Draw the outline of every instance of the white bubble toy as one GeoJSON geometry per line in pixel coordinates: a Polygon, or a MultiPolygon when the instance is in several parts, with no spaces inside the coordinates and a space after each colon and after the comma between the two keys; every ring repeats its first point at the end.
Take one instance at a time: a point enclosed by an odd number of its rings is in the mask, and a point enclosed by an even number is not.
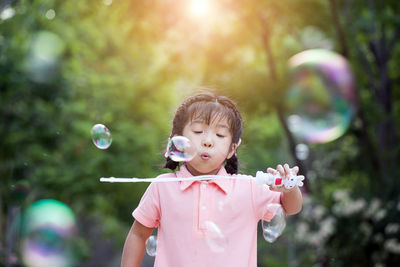
{"type": "Polygon", "coordinates": [[[282,178],[279,173],[275,174],[267,173],[261,171],[257,171],[256,176],[256,180],[257,184],[266,184],[270,186],[274,185],[275,186],[280,187],[284,186],[286,189],[290,189],[297,185],[300,187],[304,185],[303,180],[306,178],[302,175],[297,176],[293,174],[290,174],[288,178],[282,178]]]}

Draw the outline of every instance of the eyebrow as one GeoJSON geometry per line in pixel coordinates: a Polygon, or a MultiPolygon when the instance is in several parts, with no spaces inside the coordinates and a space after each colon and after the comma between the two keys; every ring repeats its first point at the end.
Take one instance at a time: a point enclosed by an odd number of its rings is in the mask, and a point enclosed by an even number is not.
{"type": "Polygon", "coordinates": [[[218,124],[217,127],[229,129],[229,127],[227,125],[223,124],[218,124]]]}
{"type": "MultiPolygon", "coordinates": [[[[190,125],[197,124],[195,123],[204,124],[206,123],[202,120],[195,120],[193,121],[192,121],[190,125]]],[[[217,127],[221,128],[225,128],[229,130],[229,127],[225,124],[217,124],[217,127]]]]}

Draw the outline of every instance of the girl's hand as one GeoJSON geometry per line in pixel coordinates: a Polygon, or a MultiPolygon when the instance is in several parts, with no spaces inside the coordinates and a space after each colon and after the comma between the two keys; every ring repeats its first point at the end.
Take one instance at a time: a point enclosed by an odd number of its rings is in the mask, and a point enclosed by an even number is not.
{"type": "MultiPolygon", "coordinates": [[[[299,170],[300,169],[296,166],[292,168],[290,168],[288,164],[284,164],[284,166],[283,166],[279,164],[276,169],[270,168],[267,169],[267,172],[271,174],[275,175],[279,173],[282,179],[288,179],[289,175],[294,175],[296,176],[299,170]]],[[[287,192],[293,190],[293,188],[294,188],[298,187],[296,186],[290,189],[286,189],[285,186],[281,186],[271,185],[270,188],[270,190],[280,192],[287,192]]]]}

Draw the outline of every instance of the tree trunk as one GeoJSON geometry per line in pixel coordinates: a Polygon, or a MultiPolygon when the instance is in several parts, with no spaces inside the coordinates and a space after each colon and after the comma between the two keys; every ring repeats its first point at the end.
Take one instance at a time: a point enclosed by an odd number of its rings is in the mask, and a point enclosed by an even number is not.
{"type": "Polygon", "coordinates": [[[336,0],[329,0],[331,13],[336,32],[337,35],[339,40],[341,53],[344,57],[347,57],[348,55],[348,51],[346,39],[341,25],[340,22],[338,13],[337,9],[336,0]]]}
{"type": "MultiPolygon", "coordinates": [[[[293,159],[295,163],[299,168],[299,174],[303,175],[307,178],[307,168],[305,164],[297,157],[296,152],[296,142],[294,137],[290,131],[286,121],[282,107],[278,103],[275,107],[279,121],[286,135],[289,145],[289,149],[293,159]]],[[[276,83],[278,82],[278,78],[276,65],[271,48],[270,43],[271,32],[269,24],[267,20],[264,16],[260,14],[260,19],[263,31],[262,34],[262,39],[267,58],[267,66],[269,67],[270,77],[272,81],[276,83]]],[[[309,193],[309,189],[307,179],[304,179],[304,185],[301,190],[305,193],[309,193]]]]}

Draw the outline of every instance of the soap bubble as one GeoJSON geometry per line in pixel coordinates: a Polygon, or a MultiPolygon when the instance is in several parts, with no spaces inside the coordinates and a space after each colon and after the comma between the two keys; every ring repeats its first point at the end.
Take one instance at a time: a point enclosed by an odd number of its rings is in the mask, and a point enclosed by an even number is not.
{"type": "Polygon", "coordinates": [[[219,253],[224,252],[228,244],[228,240],[223,234],[220,229],[214,222],[210,221],[205,221],[206,230],[205,231],[205,239],[207,244],[211,250],[212,252],[219,253]]]}
{"type": "Polygon", "coordinates": [[[21,253],[25,266],[32,267],[52,266],[55,267],[71,267],[77,265],[73,240],[76,232],[76,226],[75,217],[71,209],[63,203],[52,199],[44,199],[34,203],[22,214],[21,229],[22,236],[21,249],[21,253]]]}
{"type": "Polygon", "coordinates": [[[307,142],[314,143],[325,143],[336,139],[343,135],[348,128],[354,115],[357,101],[355,94],[352,74],[348,63],[346,59],[340,55],[328,50],[318,49],[313,49],[301,52],[292,57],[289,61],[289,65],[292,75],[292,84],[287,93],[289,113],[288,118],[288,125],[290,130],[298,137],[307,142]]]}
{"type": "Polygon", "coordinates": [[[111,145],[112,141],[111,133],[110,132],[108,128],[102,124],[97,124],[93,126],[91,130],[91,134],[93,142],[99,149],[106,149],[111,145]]]}
{"type": "Polygon", "coordinates": [[[157,242],[157,237],[153,235],[151,235],[146,241],[146,251],[148,255],[153,257],[156,256],[157,242]]]}
{"type": "Polygon", "coordinates": [[[170,157],[173,161],[177,161],[178,162],[183,161],[187,162],[192,160],[196,154],[197,153],[195,148],[191,142],[187,137],[181,136],[175,136],[169,140],[167,147],[167,151],[165,155],[170,157]]]}
{"type": "Polygon", "coordinates": [[[264,220],[262,220],[262,224],[263,236],[266,241],[270,243],[273,243],[282,233],[286,226],[285,215],[282,208],[280,204],[268,204],[265,211],[264,216],[264,220]]]}

